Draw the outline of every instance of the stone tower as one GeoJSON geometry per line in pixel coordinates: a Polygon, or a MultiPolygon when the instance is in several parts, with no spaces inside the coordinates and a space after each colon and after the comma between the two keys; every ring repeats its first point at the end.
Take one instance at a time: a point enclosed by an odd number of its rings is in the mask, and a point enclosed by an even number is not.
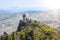
{"type": "Polygon", "coordinates": [[[26,20],[26,16],[27,15],[23,14],[23,19],[24,23],[26,20]]]}

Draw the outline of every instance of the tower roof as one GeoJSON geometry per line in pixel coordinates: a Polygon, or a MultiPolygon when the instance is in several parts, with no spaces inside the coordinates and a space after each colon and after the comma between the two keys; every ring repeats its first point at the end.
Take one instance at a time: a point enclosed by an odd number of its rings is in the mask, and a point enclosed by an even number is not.
{"type": "Polygon", "coordinates": [[[26,14],[23,14],[23,17],[26,17],[26,14]]]}

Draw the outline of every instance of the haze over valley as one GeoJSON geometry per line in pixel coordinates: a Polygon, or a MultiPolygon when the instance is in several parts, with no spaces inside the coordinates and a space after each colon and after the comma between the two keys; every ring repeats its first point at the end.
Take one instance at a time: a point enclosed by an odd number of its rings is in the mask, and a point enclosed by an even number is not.
{"type": "Polygon", "coordinates": [[[45,23],[47,25],[51,26],[53,28],[60,30],[60,24],[59,26],[60,22],[60,13],[59,15],[60,11],[59,13],[60,10],[58,9],[53,9],[55,10],[42,11],[26,11],[22,12],[10,13],[4,11],[3,14],[1,11],[0,14],[0,34],[2,34],[5,30],[7,33],[11,33],[12,31],[16,31],[16,29],[19,23],[19,20],[22,19],[22,14],[26,14],[28,16],[26,17],[34,20],[38,20],[37,21],[45,23]]]}

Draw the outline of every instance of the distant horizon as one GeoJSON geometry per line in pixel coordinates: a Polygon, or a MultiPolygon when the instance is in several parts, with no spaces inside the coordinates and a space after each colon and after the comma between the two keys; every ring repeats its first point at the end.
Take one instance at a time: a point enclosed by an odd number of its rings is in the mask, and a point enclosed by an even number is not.
{"type": "Polygon", "coordinates": [[[20,8],[16,9],[12,8],[13,9],[0,9],[0,11],[44,11],[55,10],[60,10],[58,9],[42,9],[36,8],[24,9],[18,9],[20,8]]]}

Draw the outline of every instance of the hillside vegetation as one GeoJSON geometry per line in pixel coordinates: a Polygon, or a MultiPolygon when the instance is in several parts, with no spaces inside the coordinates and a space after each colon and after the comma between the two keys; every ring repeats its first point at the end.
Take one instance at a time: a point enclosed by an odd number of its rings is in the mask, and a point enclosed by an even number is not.
{"type": "Polygon", "coordinates": [[[48,26],[42,23],[35,21],[31,20],[31,25],[24,26],[20,29],[22,30],[18,32],[14,32],[10,35],[6,34],[0,37],[1,40],[60,40],[60,31],[59,31],[55,29],[51,28],[48,26]]]}

